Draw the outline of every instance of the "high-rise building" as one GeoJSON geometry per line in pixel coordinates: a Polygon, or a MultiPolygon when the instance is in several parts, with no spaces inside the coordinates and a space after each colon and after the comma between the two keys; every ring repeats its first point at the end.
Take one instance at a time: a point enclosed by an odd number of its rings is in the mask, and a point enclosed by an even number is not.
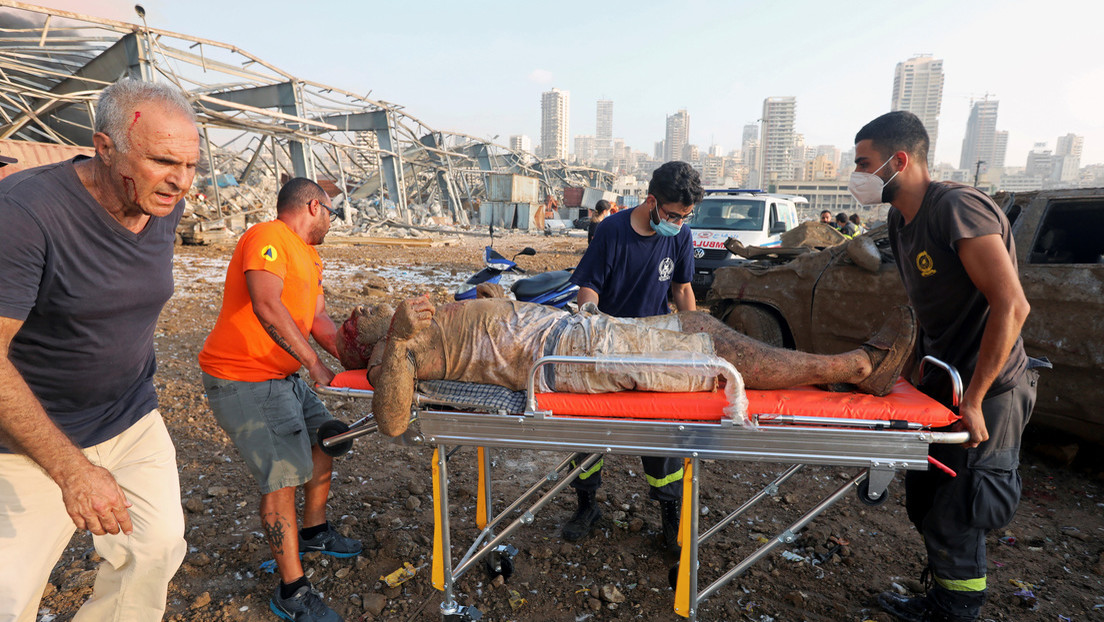
{"type": "Polygon", "coordinates": [[[569,125],[569,92],[554,88],[550,91],[542,93],[541,153],[542,158],[561,160],[566,160],[568,155],[569,125]]]}
{"type": "Polygon", "coordinates": [[[509,146],[511,150],[518,151],[531,152],[532,150],[531,139],[526,135],[511,135],[509,138],[509,146]]]}
{"type": "Polygon", "coordinates": [[[794,132],[796,113],[796,97],[770,97],[765,99],[763,105],[759,160],[760,184],[765,185],[779,181],[788,181],[793,179],[794,165],[791,151],[794,146],[794,132]]]}
{"type": "Polygon", "coordinates": [[[1071,133],[1057,138],[1056,146],[1054,154],[1055,160],[1055,169],[1051,179],[1055,181],[1070,183],[1078,181],[1080,176],[1080,159],[1083,147],[1083,137],[1071,133]]]}
{"type": "Polygon", "coordinates": [[[701,181],[704,186],[711,186],[718,187],[722,186],[725,176],[724,158],[717,155],[707,155],[702,162],[702,168],[701,181]]]}
{"type": "Polygon", "coordinates": [[[749,141],[758,141],[759,137],[759,127],[757,123],[753,123],[751,124],[745,124],[742,131],[741,148],[742,150],[749,141]]]}
{"type": "Polygon", "coordinates": [[[575,160],[579,162],[588,163],[594,160],[596,143],[594,135],[576,135],[574,138],[574,150],[575,160]]]}
{"type": "Polygon", "coordinates": [[[596,147],[598,160],[607,162],[612,159],[613,120],[613,100],[597,100],[596,128],[596,147]]]}
{"type": "Polygon", "coordinates": [[[664,144],[664,161],[682,160],[683,152],[688,143],[689,133],[689,113],[684,109],[680,109],[677,113],[666,117],[666,132],[664,144]]]}
{"type": "Polygon", "coordinates": [[[933,167],[938,133],[938,118],[940,113],[944,82],[943,61],[926,55],[919,55],[896,65],[891,104],[891,110],[895,111],[902,110],[912,112],[922,121],[929,136],[928,166],[933,167]]]}
{"type": "Polygon", "coordinates": [[[986,95],[981,101],[971,101],[971,111],[967,124],[966,133],[964,138],[959,168],[984,174],[991,168],[1003,168],[1007,143],[1007,133],[996,131],[998,107],[999,102],[986,95]]]}
{"type": "Polygon", "coordinates": [[[1035,143],[1033,150],[1028,153],[1024,174],[1028,177],[1037,177],[1044,180],[1049,179],[1053,168],[1054,159],[1054,155],[1052,151],[1046,148],[1046,142],[1035,143]]]}

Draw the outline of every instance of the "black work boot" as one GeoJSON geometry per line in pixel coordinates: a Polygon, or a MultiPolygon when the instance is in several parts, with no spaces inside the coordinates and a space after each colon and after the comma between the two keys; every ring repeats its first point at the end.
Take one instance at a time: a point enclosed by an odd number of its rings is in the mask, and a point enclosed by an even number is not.
{"type": "Polygon", "coordinates": [[[601,515],[595,496],[597,491],[587,491],[576,489],[578,500],[578,508],[575,514],[563,527],[562,534],[565,541],[572,542],[578,541],[588,535],[601,515]]]}
{"type": "Polygon", "coordinates": [[[681,552],[678,540],[678,533],[681,511],[681,500],[670,500],[668,501],[661,501],[661,519],[662,523],[661,544],[663,551],[669,554],[677,555],[681,552]]]}
{"type": "Polygon", "coordinates": [[[903,622],[934,622],[933,613],[926,597],[919,597],[909,598],[895,592],[888,591],[878,594],[877,600],[882,609],[903,622]]]}

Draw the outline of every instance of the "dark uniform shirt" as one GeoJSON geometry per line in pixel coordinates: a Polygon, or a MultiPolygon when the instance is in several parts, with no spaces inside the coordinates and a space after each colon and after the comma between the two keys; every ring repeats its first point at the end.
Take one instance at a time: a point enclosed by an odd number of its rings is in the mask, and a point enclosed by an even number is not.
{"type": "MultiPolygon", "coordinates": [[[[899,211],[891,209],[888,220],[889,236],[899,270],[910,301],[917,314],[920,330],[918,357],[932,355],[952,365],[960,372],[964,383],[969,384],[975,367],[989,311],[988,301],[971,280],[958,256],[957,245],[959,240],[999,234],[1015,269],[1017,262],[1013,237],[1007,217],[988,196],[969,186],[947,182],[934,182],[929,185],[919,211],[913,221],[907,224],[899,211]]],[[[1018,338],[1005,365],[989,389],[987,396],[1000,394],[1014,386],[1027,364],[1022,338],[1018,338]]],[[[921,389],[936,399],[945,400],[950,394],[949,385],[941,371],[932,368],[921,381],[921,389]]]]}

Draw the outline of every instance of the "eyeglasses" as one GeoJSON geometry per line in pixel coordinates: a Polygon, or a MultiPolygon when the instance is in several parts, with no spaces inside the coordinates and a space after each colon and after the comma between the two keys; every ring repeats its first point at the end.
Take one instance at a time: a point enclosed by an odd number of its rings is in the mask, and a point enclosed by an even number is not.
{"type": "Polygon", "coordinates": [[[693,219],[696,213],[693,210],[686,214],[681,214],[667,210],[657,204],[657,212],[661,212],[661,216],[666,220],[673,223],[676,222],[687,222],[693,219]]]}
{"type": "Polygon", "coordinates": [[[330,220],[333,221],[341,218],[345,215],[343,209],[335,209],[329,205],[325,204],[320,200],[317,202],[328,211],[330,215],[330,220]]]}

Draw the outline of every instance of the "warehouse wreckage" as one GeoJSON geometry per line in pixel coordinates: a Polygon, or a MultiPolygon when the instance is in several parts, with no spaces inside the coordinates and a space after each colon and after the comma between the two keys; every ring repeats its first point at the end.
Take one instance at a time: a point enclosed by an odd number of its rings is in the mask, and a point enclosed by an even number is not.
{"type": "MultiPolygon", "coordinates": [[[[190,195],[185,224],[197,230],[220,227],[231,217],[242,228],[248,222],[267,219],[280,180],[291,175],[316,179],[348,207],[346,224],[353,224],[353,218],[414,224],[431,222],[469,225],[474,207],[488,198],[489,176],[511,174],[535,178],[539,202],[547,203],[567,186],[609,188],[613,178],[609,172],[539,158],[475,136],[434,129],[398,105],[292,75],[232,45],[147,26],[142,8],[136,6],[142,25],[99,18],[7,0],[0,1],[0,138],[71,147],[92,146],[93,108],[100,91],[123,76],[177,84],[195,106],[203,150],[195,192],[190,195]]],[[[72,156],[67,151],[49,162],[72,156]]],[[[561,218],[574,218],[577,214],[562,213],[561,218]]],[[[25,165],[47,163],[41,159],[25,165]]]]}

